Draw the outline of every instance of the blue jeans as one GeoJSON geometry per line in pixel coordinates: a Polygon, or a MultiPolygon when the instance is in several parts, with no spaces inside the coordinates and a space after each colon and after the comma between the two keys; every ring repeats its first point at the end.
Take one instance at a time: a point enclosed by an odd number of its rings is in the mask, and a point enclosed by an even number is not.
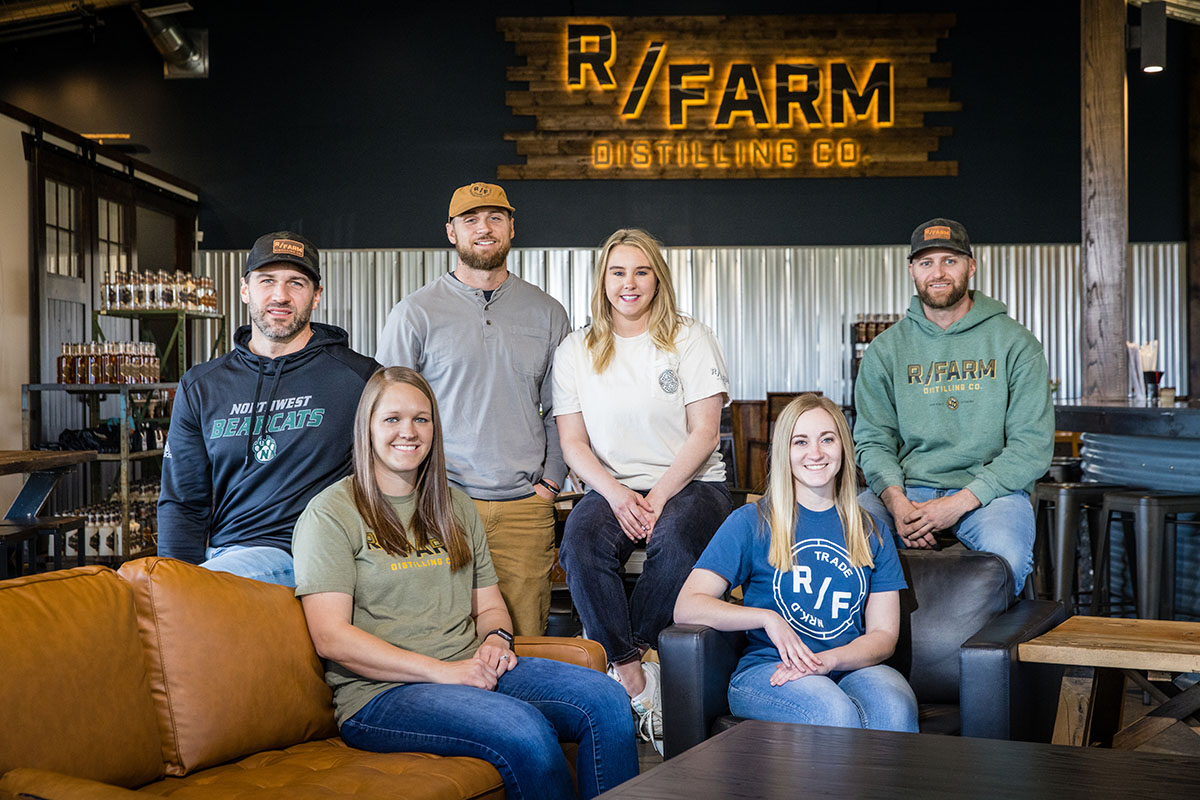
{"type": "Polygon", "coordinates": [[[639,774],[633,723],[626,694],[619,684],[596,670],[540,658],[520,658],[516,667],[499,678],[495,692],[461,685],[418,683],[399,685],[375,697],[341,726],[342,739],[353,748],[378,752],[417,751],[446,756],[470,756],[488,761],[501,773],[508,798],[544,798],[556,800],[576,795],[559,741],[578,743],[576,767],[580,796],[589,799],[639,774]]]}
{"type": "MultiPolygon", "coordinates": [[[[1015,593],[1020,596],[1026,580],[1033,568],[1033,548],[1035,536],[1035,520],[1031,503],[1026,492],[1019,491],[997,497],[986,505],[968,512],[949,530],[969,549],[997,554],[1008,563],[1014,576],[1015,593]]],[[[871,490],[866,490],[857,497],[860,505],[887,526],[886,531],[894,536],[898,549],[907,546],[895,532],[893,519],[882,501],[871,490]]],[[[905,489],[906,496],[913,501],[924,501],[953,494],[960,490],[910,486],[905,489]]]]}
{"type": "Polygon", "coordinates": [[[624,534],[606,499],[593,490],[578,501],[568,517],[559,556],[574,605],[577,609],[587,636],[602,644],[611,663],[622,663],[638,658],[644,649],[656,647],[659,633],[671,623],[675,601],[686,578],[717,529],[732,510],[732,500],[724,483],[692,481],[666,503],[646,546],[646,561],[631,596],[627,599],[621,568],[638,545],[624,534]]]}
{"type": "Polygon", "coordinates": [[[827,726],[913,732],[919,731],[917,701],[911,688],[900,673],[885,665],[877,665],[845,673],[835,679],[828,676],[810,675],[773,687],[768,681],[778,665],[778,661],[767,661],[749,667],[736,673],[729,684],[728,697],[731,712],[738,716],[762,720],[827,726]]]}
{"type": "Polygon", "coordinates": [[[268,546],[229,545],[221,547],[208,547],[205,554],[206,560],[199,565],[213,571],[225,572],[260,581],[282,585],[294,588],[295,584],[293,561],[291,554],[279,548],[268,546]]]}

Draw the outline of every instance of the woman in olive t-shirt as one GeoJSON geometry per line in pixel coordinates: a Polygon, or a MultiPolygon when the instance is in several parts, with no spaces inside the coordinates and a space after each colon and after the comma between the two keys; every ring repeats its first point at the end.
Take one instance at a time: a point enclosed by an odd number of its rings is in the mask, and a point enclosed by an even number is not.
{"type": "Polygon", "coordinates": [[[578,742],[577,772],[580,795],[590,798],[638,774],[633,727],[624,691],[600,672],[555,661],[519,657],[512,651],[511,621],[498,587],[480,521],[469,498],[447,483],[438,408],[429,384],[414,370],[397,366],[376,372],[364,389],[355,420],[354,473],[314,497],[298,521],[293,540],[297,585],[316,650],[324,658],[343,740],[355,748],[376,751],[415,751],[486,759],[499,770],[509,797],[573,797],[572,781],[558,741],[578,742]]]}

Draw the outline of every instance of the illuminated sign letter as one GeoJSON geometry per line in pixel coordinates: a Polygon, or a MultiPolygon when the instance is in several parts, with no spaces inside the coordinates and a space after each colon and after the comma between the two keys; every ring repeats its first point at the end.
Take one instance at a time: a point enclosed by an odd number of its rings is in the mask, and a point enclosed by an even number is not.
{"type": "Polygon", "coordinates": [[[775,70],[776,93],[775,98],[775,110],[777,126],[782,128],[794,126],[792,115],[793,106],[799,107],[808,126],[821,127],[823,122],[816,108],[821,88],[819,67],[809,64],[777,64],[775,70]],[[803,79],[803,90],[793,89],[793,79],[803,79]]]}
{"type": "Polygon", "coordinates": [[[687,78],[707,79],[711,78],[711,66],[707,64],[688,64],[669,64],[668,69],[669,91],[669,128],[682,128],[686,126],[686,106],[705,104],[708,93],[704,87],[684,85],[687,78]]]}
{"type": "Polygon", "coordinates": [[[567,25],[567,86],[572,89],[580,89],[585,87],[585,67],[591,70],[601,89],[612,89],[616,87],[616,82],[609,68],[615,58],[615,43],[612,29],[608,25],[590,24],[567,25]],[[597,48],[593,51],[589,49],[593,45],[597,48]]]}
{"type": "Polygon", "coordinates": [[[665,42],[657,41],[650,42],[621,113],[623,117],[634,119],[640,117],[648,95],[648,90],[653,84],[662,62],[666,47],[665,42]]]}
{"type": "Polygon", "coordinates": [[[749,115],[757,127],[770,126],[770,120],[764,103],[757,73],[753,65],[746,63],[732,63],[730,67],[721,103],[714,124],[719,128],[732,126],[731,118],[735,115],[749,115]]]}
{"type": "Polygon", "coordinates": [[[854,77],[847,64],[840,62],[830,62],[831,123],[836,126],[845,125],[845,104],[849,103],[857,120],[868,118],[873,102],[875,106],[875,121],[882,126],[892,125],[893,70],[891,62],[878,62],[874,64],[862,90],[858,89],[854,77]]]}

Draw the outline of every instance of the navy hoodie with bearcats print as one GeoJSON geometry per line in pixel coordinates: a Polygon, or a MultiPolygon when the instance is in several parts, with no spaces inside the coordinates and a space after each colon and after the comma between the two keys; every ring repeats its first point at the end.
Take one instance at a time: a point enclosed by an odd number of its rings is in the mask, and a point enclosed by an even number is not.
{"type": "Polygon", "coordinates": [[[191,369],[183,376],[176,394],[164,458],[158,512],[158,555],[196,563],[205,560],[205,548],[232,545],[275,546],[290,553],[293,526],[310,499],[330,484],[351,472],[354,416],[365,382],[379,366],[375,360],[350,350],[346,331],[335,326],[312,322],[313,335],[302,350],[273,359],[254,354],[249,348],[250,326],[241,326],[234,335],[235,351],[191,369]]]}

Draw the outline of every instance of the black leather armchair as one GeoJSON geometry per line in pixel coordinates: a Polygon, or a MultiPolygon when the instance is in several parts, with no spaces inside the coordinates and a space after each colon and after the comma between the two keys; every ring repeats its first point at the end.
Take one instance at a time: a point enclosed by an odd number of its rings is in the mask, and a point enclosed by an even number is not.
{"type": "MultiPolygon", "coordinates": [[[[921,732],[952,733],[976,737],[1048,742],[1052,733],[1062,667],[1017,662],[1017,645],[1054,627],[1068,617],[1061,602],[1016,599],[1012,574],[1006,562],[997,555],[954,548],[942,551],[901,551],[901,562],[909,587],[901,593],[901,631],[895,654],[887,662],[907,677],[920,703],[921,732]]],[[[729,680],[746,641],[743,633],[727,633],[696,625],[673,625],[660,634],[659,654],[662,665],[665,756],[669,759],[741,720],[729,714],[726,692],[729,680]]]]}

